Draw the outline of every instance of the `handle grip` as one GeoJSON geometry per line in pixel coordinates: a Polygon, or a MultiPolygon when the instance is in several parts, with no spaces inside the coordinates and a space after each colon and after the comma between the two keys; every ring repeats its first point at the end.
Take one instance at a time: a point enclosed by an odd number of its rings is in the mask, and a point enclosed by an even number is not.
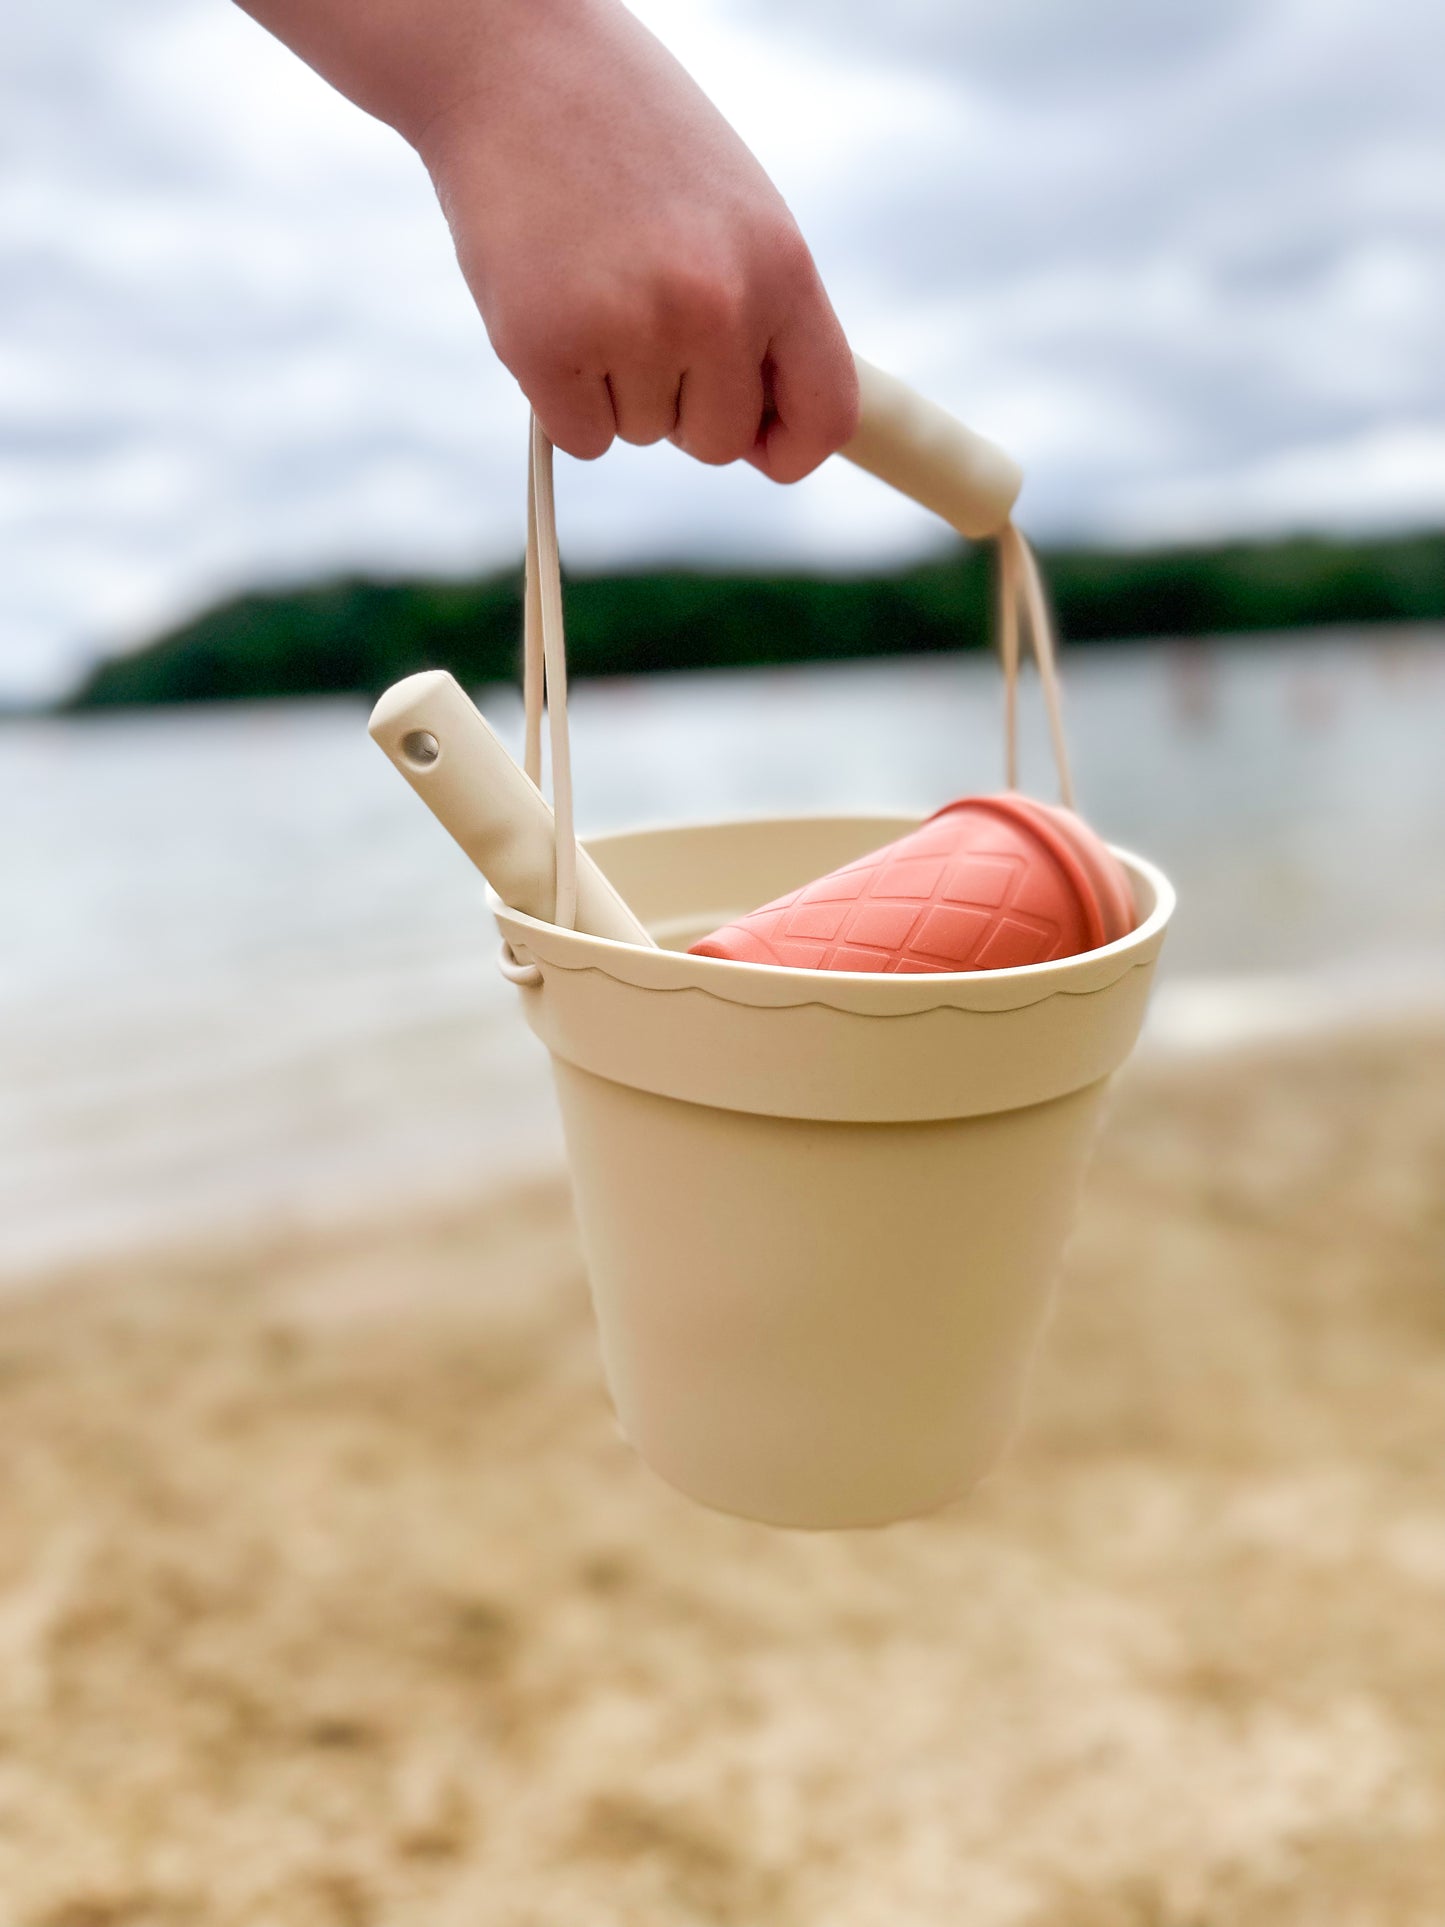
{"type": "MultiPolygon", "coordinates": [[[[540,921],[552,922],[556,904],[556,844],[553,812],[538,788],[512,758],[455,679],[448,672],[432,670],[409,676],[382,693],[368,722],[371,736],[507,905],[540,921]]],[[[653,940],[580,844],[576,856],[577,898],[575,928],[590,935],[653,948],[653,940]]]]}
{"type": "Polygon", "coordinates": [[[851,461],[929,509],[967,538],[995,536],[1007,523],[1023,482],[1022,470],[1004,451],[963,425],[895,377],[855,355],[860,388],[860,427],[841,453],[851,461]]]}

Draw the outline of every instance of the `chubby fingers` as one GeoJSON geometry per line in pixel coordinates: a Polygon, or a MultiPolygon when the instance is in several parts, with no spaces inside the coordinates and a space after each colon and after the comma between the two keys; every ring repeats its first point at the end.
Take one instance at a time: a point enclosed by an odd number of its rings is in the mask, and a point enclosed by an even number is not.
{"type": "Polygon", "coordinates": [[[642,288],[625,286],[607,298],[575,301],[559,327],[556,310],[523,301],[501,326],[489,321],[497,351],[514,373],[555,446],[582,460],[596,459],[618,438],[640,446],[666,439],[709,466],[746,459],[776,482],[790,483],[807,475],[848,440],[857,426],[858,390],[853,358],[801,236],[750,287],[745,276],[672,269],[642,288]]]}
{"type": "Polygon", "coordinates": [[[537,368],[523,385],[545,431],[558,449],[587,462],[604,454],[616,438],[641,446],[666,439],[703,464],[720,466],[746,459],[776,483],[801,481],[850,439],[858,423],[858,387],[851,353],[799,331],[784,331],[759,359],[734,355],[703,358],[674,377],[632,367],[609,374],[567,365],[537,368]]]}
{"type": "Polygon", "coordinates": [[[693,345],[692,366],[681,367],[671,358],[655,363],[620,357],[603,373],[596,364],[606,357],[590,356],[591,364],[536,357],[521,383],[551,441],[565,452],[585,461],[597,458],[617,439],[644,447],[666,439],[707,465],[725,465],[753,454],[765,412],[767,372],[763,352],[728,344],[710,348],[693,345]]]}
{"type": "Polygon", "coordinates": [[[690,342],[659,347],[650,355],[599,341],[564,349],[537,347],[509,362],[548,436],[563,451],[585,461],[601,456],[616,438],[643,447],[668,439],[703,462],[724,463],[741,458],[752,448],[762,410],[763,381],[760,366],[728,344],[690,342]]]}

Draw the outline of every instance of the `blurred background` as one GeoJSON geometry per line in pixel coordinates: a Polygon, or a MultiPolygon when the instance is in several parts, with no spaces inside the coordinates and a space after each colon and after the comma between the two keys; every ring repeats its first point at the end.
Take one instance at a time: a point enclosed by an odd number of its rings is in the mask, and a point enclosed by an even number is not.
{"type": "MultiPolygon", "coordinates": [[[[120,13],[71,0],[16,22],[3,86],[7,173],[0,209],[0,662],[6,871],[17,901],[2,977],[12,1146],[0,1244],[17,1261],[231,1209],[305,1212],[382,1187],[461,1183],[550,1117],[539,1069],[494,975],[476,881],[365,740],[365,700],[411,668],[446,663],[514,730],[526,409],[471,309],[426,179],[407,148],[218,0],[153,0],[120,13]]],[[[1029,476],[1019,515],[1047,555],[1070,657],[1071,723],[1086,808],[1109,834],[1166,864],[1184,896],[1161,1016],[1167,1029],[1291,1023],[1384,972],[1390,997],[1422,995],[1445,978],[1445,890],[1430,887],[1445,807],[1439,619],[1445,612],[1445,381],[1437,344],[1445,279],[1445,155],[1435,78],[1441,22],[1428,5],[1222,6],[1170,16],[1132,0],[1078,14],[1044,0],[998,12],[715,5],[642,11],[754,145],[802,221],[853,342],[1017,453],[1029,476]]],[[[838,461],[795,490],[620,443],[601,465],[562,464],[560,506],[574,665],[616,678],[578,692],[579,796],[584,826],[778,807],[928,807],[1001,774],[985,568],[921,511],[838,461]],[[683,670],[836,655],[851,666],[728,676],[683,670]]]]}
{"type": "MultiPolygon", "coordinates": [[[[1015,452],[1064,631],[1069,730],[1085,813],[1170,872],[1182,898],[1133,1097],[1106,1143],[1081,1264],[1104,1296],[1060,1352],[1112,1389],[1076,1411],[1061,1366],[1026,1469],[984,1515],[897,1551],[794,1551],[656,1496],[607,1431],[571,1248],[545,1064],[500,980],[478,879],[365,738],[369,699],[410,668],[450,665],[515,744],[526,409],[473,312],[420,164],[222,0],[59,0],[8,21],[0,95],[0,864],[9,897],[0,967],[0,1273],[16,1287],[11,1348],[49,1389],[9,1409],[22,1468],[4,1557],[14,1565],[29,1764],[0,1878],[13,1918],[58,1927],[167,1919],[176,1893],[220,1920],[417,1918],[858,1921],[1149,1923],[1252,1920],[1438,1921],[1443,1762],[1409,1710],[1439,1685],[1420,1627],[1445,1575],[1445,1539],[1409,1401],[1439,1358],[1445,672],[1445,19],[1429,0],[1222,0],[1208,8],[717,0],[635,7],[736,124],[795,209],[853,344],[1015,452]],[[615,1797],[538,1764],[527,1804],[498,1767],[512,1847],[459,1818],[488,1772],[452,1717],[516,1686],[513,1638],[571,1600],[542,1673],[575,1675],[569,1714],[659,1783],[615,1797]],[[398,1711],[426,1672],[401,1593],[375,1625],[346,1618],[380,1531],[427,1565],[465,1540],[490,1577],[448,1633],[443,1759],[398,1711]],[[470,1275],[537,1279],[537,1331],[503,1292],[478,1354],[528,1341],[535,1428],[449,1405],[437,1376],[470,1275]],[[1292,1616],[1337,1561],[1386,1574],[1290,1709],[1276,1694],[1292,1616]],[[1214,1650],[1176,1592],[1194,1517],[1244,1506],[1194,1590],[1227,1617],[1267,1555],[1251,1660],[1214,1650]],[[669,1661],[602,1708],[616,1598],[646,1575],[650,1640],[699,1640],[716,1704],[669,1661]],[[879,1806],[828,1781],[827,1703],[915,1772],[915,1806],[879,1806]],[[657,1548],[660,1517],[701,1574],[744,1556],[760,1587],[714,1621],[657,1548]],[[1292,1392],[1304,1430],[1276,1435],[1265,1392],[1324,1303],[1337,1333],[1292,1392]],[[976,1709],[1001,1665],[1019,1692],[981,1766],[934,1704],[976,1709]],[[769,1669],[799,1596],[821,1653],[802,1712],[769,1669]],[[321,1707],[284,1745],[266,1722],[307,1673],[390,1714],[321,1707]],[[158,1722],[145,1797],[98,1765],[131,1715],[158,1722]],[[215,1865],[271,1864],[274,1884],[167,1873],[158,1841],[206,1837],[215,1865]],[[906,1600],[922,1668],[846,1688],[906,1600]],[[318,1832],[276,1849],[279,1792],[321,1756],[318,1832]],[[943,1605],[966,1575],[1023,1629],[1002,1661],[990,1619],[962,1632],[943,1605]],[[298,1620],[267,1645],[241,1575],[271,1557],[298,1620]],[[160,1683],[146,1666],[233,1621],[252,1643],[160,1683]],[[997,1834],[1030,1759],[1060,1766],[1006,1852],[997,1834]],[[662,1738],[676,1695],[733,1735],[721,1752],[662,1738]],[[1189,1719],[1151,1700],[1128,1666],[1193,1669],[1189,1719]],[[225,1840],[166,1804],[203,1760],[225,1840]],[[1152,1801],[1166,1755],[1194,1788],[1188,1841],[1152,1801]],[[526,1492],[551,1494],[570,1580],[525,1530],[526,1492]],[[731,1773],[748,1854],[695,1819],[731,1773]],[[371,1800],[415,1818],[384,1849],[346,1831],[371,1800]],[[113,1631],[64,1634],[71,1597],[106,1595],[113,1631]],[[503,1469],[490,1500],[451,1479],[466,1454],[503,1469]],[[1103,1467],[1081,1545],[1072,1461],[1103,1467]],[[1085,1684],[1057,1673],[1060,1640],[1104,1655],[1085,1684]],[[1061,1740],[1048,1707],[1077,1691],[1098,1709],[1061,1740]],[[1097,1810],[1077,1793],[1081,1760],[1107,1756],[1097,1810]],[[265,1474],[212,1456],[229,1424],[265,1474]],[[181,1524],[143,1555],[136,1511],[181,1524]],[[206,1322],[217,1278],[242,1329],[206,1322]],[[77,1760],[47,1752],[64,1703],[77,1760]],[[182,1460],[199,1483],[155,1498],[182,1460]],[[1233,1459],[1212,1427],[1242,1413],[1233,1459]]],[[[793,489],[620,444],[599,465],[559,464],[581,826],[808,808],[928,808],[1003,779],[985,558],[840,461],[793,489]]],[[[1025,781],[1051,793],[1034,715],[1025,781]]]]}

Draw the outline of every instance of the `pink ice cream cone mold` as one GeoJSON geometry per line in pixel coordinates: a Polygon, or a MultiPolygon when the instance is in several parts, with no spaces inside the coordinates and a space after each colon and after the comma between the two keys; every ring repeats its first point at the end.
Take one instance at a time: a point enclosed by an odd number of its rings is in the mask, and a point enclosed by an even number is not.
{"type": "Polygon", "coordinates": [[[693,954],[741,962],[815,970],[924,974],[1005,969],[1054,961],[1113,943],[1135,928],[1135,907],[1123,867],[1105,843],[1072,811],[1011,792],[956,800],[905,836],[732,922],[690,946],[693,954]]]}

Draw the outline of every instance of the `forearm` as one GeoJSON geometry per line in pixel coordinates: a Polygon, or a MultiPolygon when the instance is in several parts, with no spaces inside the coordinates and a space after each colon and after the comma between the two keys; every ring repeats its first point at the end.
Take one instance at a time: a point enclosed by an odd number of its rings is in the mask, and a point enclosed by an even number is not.
{"type": "Polygon", "coordinates": [[[584,459],[600,454],[616,435],[641,444],[670,437],[703,462],[752,461],[777,481],[796,480],[849,438],[857,419],[857,385],[851,355],[796,224],[764,170],[692,79],[619,0],[238,0],[241,5],[342,93],[407,138],[428,167],[452,230],[460,263],[495,346],[557,445],[584,459]]]}
{"type": "Polygon", "coordinates": [[[614,0],[237,0],[238,5],[356,105],[396,129],[411,145],[420,147],[430,127],[463,102],[513,78],[519,66],[533,62],[532,48],[549,37],[582,25],[587,17],[611,6],[614,0]]]}

